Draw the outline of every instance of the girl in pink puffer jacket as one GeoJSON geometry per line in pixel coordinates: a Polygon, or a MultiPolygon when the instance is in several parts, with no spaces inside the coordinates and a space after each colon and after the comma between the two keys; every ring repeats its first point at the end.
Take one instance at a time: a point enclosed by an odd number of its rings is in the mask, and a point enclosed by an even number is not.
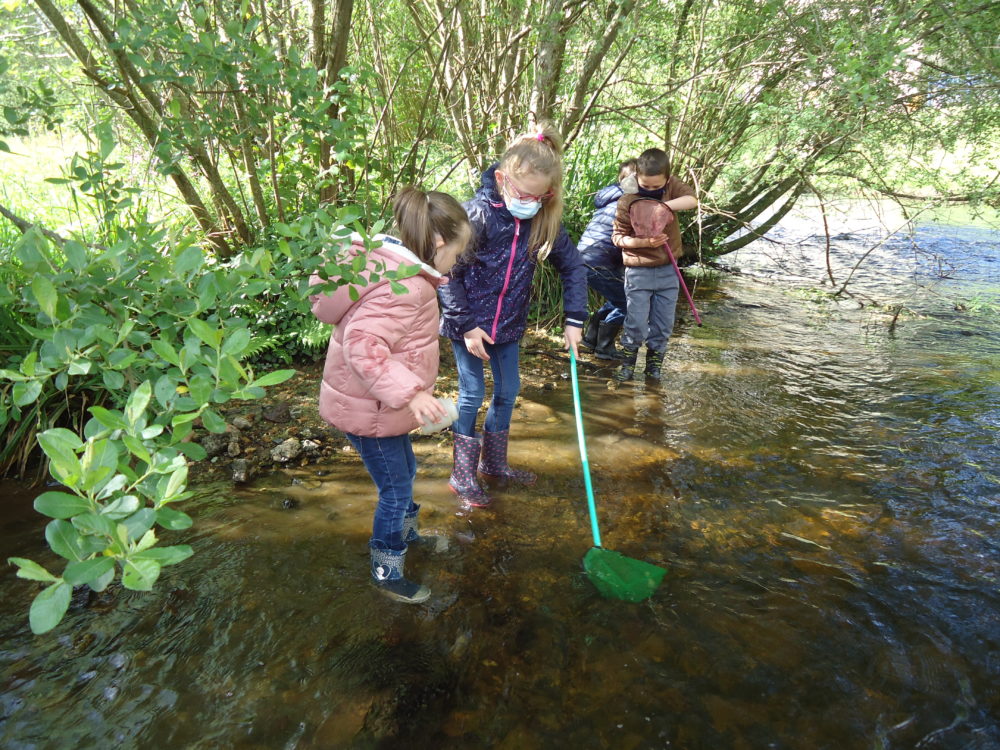
{"type": "MultiPolygon", "coordinates": [[[[409,432],[421,425],[446,417],[443,407],[432,395],[439,364],[437,288],[469,241],[471,230],[464,208],[448,194],[406,187],[394,198],[393,208],[398,237],[375,235],[378,245],[368,252],[368,273],[376,272],[380,280],[357,290],[361,297],[352,300],[348,285],[331,293],[311,297],[313,313],[323,322],[335,325],[327,353],[319,402],[320,416],[347,435],[379,490],[370,546],[372,580],[381,592],[394,599],[414,603],[429,598],[429,588],[408,581],[403,574],[407,545],[420,541],[416,521],[419,508],[413,501],[413,484],[416,468],[409,432]],[[415,265],[420,267],[419,273],[397,282],[407,289],[404,293],[394,293],[384,272],[415,265]]],[[[347,252],[352,257],[365,252],[360,236],[354,236],[347,252]]],[[[325,283],[318,275],[311,280],[314,285],[325,283]]]]}

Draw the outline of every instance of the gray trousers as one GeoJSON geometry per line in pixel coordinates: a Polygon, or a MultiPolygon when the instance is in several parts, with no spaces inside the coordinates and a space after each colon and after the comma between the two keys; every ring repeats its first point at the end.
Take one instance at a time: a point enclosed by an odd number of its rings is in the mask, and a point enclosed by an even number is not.
{"type": "Polygon", "coordinates": [[[654,267],[626,267],[625,272],[625,291],[627,302],[627,313],[621,340],[622,347],[636,351],[644,342],[649,351],[665,352],[674,325],[679,288],[679,281],[672,264],[654,267]]]}

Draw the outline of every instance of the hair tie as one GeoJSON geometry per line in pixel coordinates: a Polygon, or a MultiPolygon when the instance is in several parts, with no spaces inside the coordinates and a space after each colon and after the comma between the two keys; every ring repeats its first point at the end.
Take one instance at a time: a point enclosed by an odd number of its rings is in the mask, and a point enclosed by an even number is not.
{"type": "Polygon", "coordinates": [[[543,142],[546,140],[546,136],[543,132],[539,132],[536,136],[536,139],[541,142],[543,142]]]}

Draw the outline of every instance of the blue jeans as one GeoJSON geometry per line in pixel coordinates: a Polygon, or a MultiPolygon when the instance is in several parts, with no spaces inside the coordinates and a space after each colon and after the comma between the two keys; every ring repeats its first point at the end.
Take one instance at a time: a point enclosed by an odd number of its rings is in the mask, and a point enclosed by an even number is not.
{"type": "Polygon", "coordinates": [[[606,298],[605,302],[595,315],[603,317],[604,322],[609,323],[622,322],[626,316],[627,310],[627,301],[624,286],[624,280],[625,272],[624,267],[598,267],[587,266],[587,280],[588,286],[606,298]]]}
{"type": "Polygon", "coordinates": [[[416,473],[416,463],[409,434],[387,437],[368,437],[345,433],[347,437],[359,454],[378,491],[378,503],[375,509],[371,546],[382,549],[403,550],[406,546],[402,541],[402,529],[404,516],[417,508],[413,502],[413,483],[416,473]]]}
{"type": "MultiPolygon", "coordinates": [[[[484,425],[486,431],[497,432],[509,429],[515,401],[520,389],[519,364],[519,341],[495,345],[483,344],[490,357],[489,363],[493,376],[494,390],[484,425]]],[[[476,420],[485,396],[484,362],[469,352],[463,340],[451,340],[459,381],[459,396],[457,406],[459,416],[452,426],[453,432],[466,436],[474,436],[476,420]]]]}

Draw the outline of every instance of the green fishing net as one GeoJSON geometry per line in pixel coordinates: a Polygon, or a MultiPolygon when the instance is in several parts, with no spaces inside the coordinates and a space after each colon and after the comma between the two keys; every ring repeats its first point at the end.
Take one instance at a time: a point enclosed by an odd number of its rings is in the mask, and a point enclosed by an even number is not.
{"type": "Polygon", "coordinates": [[[661,582],[666,572],[663,568],[625,556],[615,551],[597,547],[592,547],[584,558],[584,568],[593,584],[603,596],[634,602],[642,601],[651,596],[661,582]]]}

